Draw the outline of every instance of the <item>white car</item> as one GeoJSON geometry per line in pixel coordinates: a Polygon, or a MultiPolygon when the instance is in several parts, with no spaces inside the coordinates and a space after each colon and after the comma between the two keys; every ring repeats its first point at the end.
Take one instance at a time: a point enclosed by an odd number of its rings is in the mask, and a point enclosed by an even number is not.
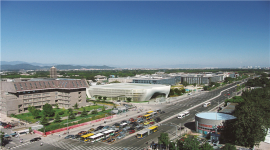
{"type": "Polygon", "coordinates": [[[185,116],[185,114],[178,114],[177,118],[180,119],[184,118],[185,116]]]}

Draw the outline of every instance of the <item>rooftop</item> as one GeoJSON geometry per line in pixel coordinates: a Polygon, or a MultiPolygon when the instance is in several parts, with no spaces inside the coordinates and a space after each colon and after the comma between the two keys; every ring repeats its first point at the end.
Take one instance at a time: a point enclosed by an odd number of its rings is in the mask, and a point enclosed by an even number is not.
{"type": "Polygon", "coordinates": [[[196,115],[197,117],[211,120],[230,120],[235,119],[237,118],[231,115],[222,113],[210,112],[203,112],[201,113],[197,113],[196,115]]]}
{"type": "Polygon", "coordinates": [[[92,88],[100,88],[115,89],[149,89],[157,87],[166,87],[166,85],[156,84],[146,84],[130,83],[115,83],[115,84],[99,85],[89,87],[92,88]]]}

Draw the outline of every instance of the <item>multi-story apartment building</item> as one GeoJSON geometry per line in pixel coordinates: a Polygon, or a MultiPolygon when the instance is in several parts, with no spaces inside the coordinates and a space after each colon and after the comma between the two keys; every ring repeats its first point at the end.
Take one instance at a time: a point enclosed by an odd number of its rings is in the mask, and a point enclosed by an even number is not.
{"type": "Polygon", "coordinates": [[[72,79],[32,79],[34,80],[15,82],[1,82],[1,105],[0,112],[8,115],[12,114],[16,114],[28,112],[28,106],[34,106],[38,109],[42,109],[46,103],[53,105],[57,104],[61,108],[68,108],[72,107],[76,102],[80,107],[86,105],[86,90],[89,86],[85,79],[80,80],[72,79]]]}

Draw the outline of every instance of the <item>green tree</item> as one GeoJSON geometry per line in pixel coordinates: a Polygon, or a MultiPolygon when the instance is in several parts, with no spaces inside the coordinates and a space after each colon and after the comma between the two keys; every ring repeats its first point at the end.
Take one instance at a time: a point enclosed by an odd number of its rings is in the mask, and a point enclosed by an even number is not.
{"type": "Polygon", "coordinates": [[[32,127],[29,127],[29,133],[32,133],[32,127]]]}
{"type": "Polygon", "coordinates": [[[112,83],[122,83],[120,82],[116,80],[116,81],[109,82],[112,83]]]}
{"type": "Polygon", "coordinates": [[[193,137],[189,137],[185,139],[184,142],[181,142],[177,145],[179,145],[178,147],[179,149],[190,150],[199,150],[199,146],[200,142],[195,138],[193,137]]]}
{"type": "Polygon", "coordinates": [[[47,103],[43,106],[43,114],[47,116],[54,116],[55,110],[53,110],[52,105],[51,105],[47,103]]]}
{"type": "Polygon", "coordinates": [[[188,84],[185,80],[182,84],[185,88],[188,84]]]}
{"type": "Polygon", "coordinates": [[[128,102],[131,102],[131,98],[129,96],[127,99],[128,102]]]}
{"type": "Polygon", "coordinates": [[[174,89],[171,88],[170,91],[169,96],[173,96],[174,94],[174,89]]]}
{"type": "Polygon", "coordinates": [[[54,122],[56,123],[61,122],[61,119],[58,113],[55,115],[54,122]]]}
{"type": "Polygon", "coordinates": [[[33,106],[29,106],[28,109],[28,110],[31,114],[36,108],[33,106]]]}
{"type": "Polygon", "coordinates": [[[95,106],[97,102],[95,101],[93,101],[93,102],[95,106]]]}
{"type": "Polygon", "coordinates": [[[73,113],[73,109],[72,108],[68,108],[68,112],[69,114],[73,113]]]}
{"type": "Polygon", "coordinates": [[[81,117],[86,117],[87,115],[87,113],[84,107],[83,110],[81,114],[81,117]]]}
{"type": "Polygon", "coordinates": [[[4,140],[5,133],[1,131],[0,132],[0,146],[5,145],[3,144],[4,140]]]}
{"type": "Polygon", "coordinates": [[[98,96],[98,100],[101,100],[103,98],[100,96],[98,96]]]}
{"type": "Polygon", "coordinates": [[[208,86],[205,86],[203,87],[204,91],[208,90],[208,86]]]}
{"type": "Polygon", "coordinates": [[[180,90],[177,88],[175,88],[174,91],[174,93],[178,94],[176,95],[181,95],[181,90],[180,90]]]}
{"type": "Polygon", "coordinates": [[[163,144],[167,146],[168,146],[169,140],[168,133],[160,133],[160,136],[158,138],[158,144],[163,144]]]}
{"type": "Polygon", "coordinates": [[[207,142],[204,143],[204,144],[200,146],[199,150],[214,150],[214,148],[207,142]]]}
{"type": "Polygon", "coordinates": [[[234,115],[237,119],[233,120],[229,122],[225,122],[223,133],[221,134],[226,141],[235,145],[239,145],[252,148],[256,145],[263,141],[267,133],[267,130],[270,126],[270,120],[269,118],[270,112],[269,110],[270,102],[268,98],[270,95],[269,88],[265,88],[261,89],[255,89],[249,92],[245,90],[242,95],[244,102],[239,103],[236,107],[234,115]]]}
{"type": "Polygon", "coordinates": [[[195,87],[197,84],[195,83],[191,84],[195,87]]]}
{"type": "Polygon", "coordinates": [[[234,79],[230,77],[226,77],[224,80],[225,83],[231,83],[233,80],[234,79]]]}
{"type": "Polygon", "coordinates": [[[55,104],[56,109],[59,109],[59,105],[57,104],[55,104]]]}
{"type": "Polygon", "coordinates": [[[47,117],[43,115],[41,119],[41,122],[40,123],[45,126],[47,126],[49,123],[47,117]]]}
{"type": "Polygon", "coordinates": [[[107,98],[105,95],[103,98],[104,102],[107,98]]]}
{"type": "Polygon", "coordinates": [[[93,114],[98,114],[97,110],[95,109],[90,113],[93,114]]]}
{"type": "Polygon", "coordinates": [[[71,120],[76,118],[74,113],[70,113],[68,117],[68,119],[70,119],[71,120]]]}
{"type": "Polygon", "coordinates": [[[186,93],[186,90],[183,88],[181,88],[181,93],[186,93]]]}
{"type": "Polygon", "coordinates": [[[39,115],[40,110],[35,109],[35,110],[32,111],[32,114],[34,118],[35,120],[39,115]]]}
{"type": "Polygon", "coordinates": [[[78,109],[78,106],[77,101],[74,106],[73,105],[74,109],[78,109]]]}
{"type": "Polygon", "coordinates": [[[222,150],[237,150],[237,148],[235,147],[236,146],[229,143],[226,143],[224,147],[223,146],[222,150]]]}
{"type": "Polygon", "coordinates": [[[106,110],[104,105],[103,104],[102,111],[105,111],[106,110]]]}

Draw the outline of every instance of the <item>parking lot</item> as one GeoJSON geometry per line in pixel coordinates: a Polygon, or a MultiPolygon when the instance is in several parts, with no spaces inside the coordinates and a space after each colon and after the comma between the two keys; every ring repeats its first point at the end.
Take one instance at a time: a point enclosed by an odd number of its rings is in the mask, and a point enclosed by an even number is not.
{"type": "Polygon", "coordinates": [[[64,139],[66,140],[70,140],[92,144],[101,143],[108,145],[115,143],[122,140],[126,136],[134,134],[136,137],[135,132],[136,132],[141,130],[150,128],[151,126],[157,122],[161,121],[159,114],[164,113],[166,112],[159,110],[157,111],[150,111],[143,115],[139,115],[133,118],[129,118],[128,120],[123,120],[116,123],[105,125],[107,126],[101,126],[89,128],[87,131],[81,131],[76,134],[74,134],[66,135],[64,139]]]}

